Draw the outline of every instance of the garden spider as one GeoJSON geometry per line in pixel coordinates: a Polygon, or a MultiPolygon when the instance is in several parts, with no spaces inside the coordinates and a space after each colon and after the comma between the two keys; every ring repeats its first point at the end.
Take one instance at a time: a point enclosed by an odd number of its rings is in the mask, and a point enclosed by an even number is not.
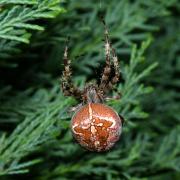
{"type": "Polygon", "coordinates": [[[103,104],[105,95],[108,91],[112,90],[113,86],[118,82],[120,76],[118,59],[116,55],[115,50],[111,45],[109,38],[108,30],[106,26],[105,21],[103,19],[105,42],[105,46],[106,64],[104,68],[101,80],[99,84],[87,84],[83,90],[81,90],[75,86],[72,82],[71,76],[72,72],[70,67],[71,63],[70,59],[68,57],[68,46],[66,45],[64,53],[64,69],[62,77],[62,89],[65,96],[73,96],[77,99],[83,101],[82,105],[76,112],[72,118],[71,125],[71,129],[73,134],[75,138],[79,143],[82,146],[91,151],[95,151],[99,152],[101,151],[105,151],[111,148],[119,138],[121,133],[122,125],[122,119],[113,109],[108,106],[103,104]],[[112,78],[111,75],[112,69],[114,71],[114,75],[112,78]],[[110,61],[112,57],[112,62],[110,61]]]}

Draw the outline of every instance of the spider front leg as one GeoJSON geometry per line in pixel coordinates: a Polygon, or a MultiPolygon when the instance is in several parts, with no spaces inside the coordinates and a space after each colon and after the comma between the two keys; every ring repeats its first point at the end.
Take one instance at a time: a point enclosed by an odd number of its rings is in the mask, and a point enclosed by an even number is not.
{"type": "Polygon", "coordinates": [[[69,96],[73,96],[77,99],[81,99],[82,93],[78,88],[73,85],[71,76],[72,72],[70,67],[71,63],[71,61],[68,57],[68,46],[66,45],[64,52],[64,58],[63,56],[64,64],[64,69],[62,77],[62,90],[64,94],[64,95],[69,96]]]}
{"type": "Polygon", "coordinates": [[[119,64],[118,58],[115,52],[115,49],[113,48],[111,48],[112,53],[112,57],[114,69],[114,75],[109,82],[106,87],[107,92],[108,91],[114,88],[112,87],[115,85],[116,85],[119,80],[120,77],[119,64]]]}
{"type": "Polygon", "coordinates": [[[105,38],[105,52],[106,60],[106,64],[104,68],[101,80],[99,87],[99,89],[103,92],[104,92],[104,88],[105,88],[109,80],[109,77],[111,72],[111,68],[110,55],[110,43],[108,31],[104,20],[102,20],[102,21],[104,25],[105,30],[104,34],[105,38]]]}
{"type": "Polygon", "coordinates": [[[106,24],[104,20],[102,20],[102,21],[104,25],[105,33],[105,46],[106,62],[106,66],[105,66],[101,80],[101,82],[99,86],[99,88],[103,93],[104,94],[108,91],[112,89],[115,84],[119,81],[120,74],[119,69],[119,64],[117,56],[113,47],[112,49],[111,43],[109,39],[108,29],[107,28],[106,24]],[[110,80],[111,68],[111,63],[110,58],[112,53],[112,58],[114,69],[114,78],[113,76],[110,80]]]}

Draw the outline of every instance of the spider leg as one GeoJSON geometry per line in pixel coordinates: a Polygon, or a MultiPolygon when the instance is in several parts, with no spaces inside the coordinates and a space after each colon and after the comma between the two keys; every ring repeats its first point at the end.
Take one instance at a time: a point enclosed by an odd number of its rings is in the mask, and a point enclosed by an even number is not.
{"type": "Polygon", "coordinates": [[[78,88],[73,85],[71,76],[72,72],[70,65],[71,65],[71,61],[68,57],[68,48],[67,44],[66,44],[64,52],[64,58],[63,56],[64,64],[64,69],[62,77],[62,90],[65,96],[73,96],[77,99],[80,99],[82,94],[82,93],[78,88]]]}
{"type": "Polygon", "coordinates": [[[99,87],[99,88],[103,93],[103,94],[112,89],[115,84],[119,81],[120,74],[119,69],[119,64],[117,56],[114,47],[113,49],[111,43],[109,39],[109,35],[107,27],[105,22],[102,18],[103,25],[104,23],[105,33],[105,47],[106,61],[106,65],[104,69],[103,73],[99,87]],[[110,80],[111,68],[111,63],[110,59],[112,54],[112,58],[114,69],[114,78],[113,76],[110,80]]]}
{"type": "Polygon", "coordinates": [[[105,88],[109,80],[109,78],[111,71],[110,53],[110,45],[111,47],[110,43],[108,31],[104,20],[102,18],[102,23],[103,21],[105,32],[104,30],[105,42],[105,51],[106,61],[106,65],[105,65],[101,79],[100,86],[99,84],[99,89],[103,92],[104,92],[104,88],[105,88]]]}
{"type": "Polygon", "coordinates": [[[119,80],[120,76],[119,65],[118,58],[116,54],[115,49],[111,47],[112,55],[113,64],[114,68],[114,75],[110,81],[108,83],[106,87],[105,91],[109,91],[109,90],[113,89],[113,87],[119,80]]]}

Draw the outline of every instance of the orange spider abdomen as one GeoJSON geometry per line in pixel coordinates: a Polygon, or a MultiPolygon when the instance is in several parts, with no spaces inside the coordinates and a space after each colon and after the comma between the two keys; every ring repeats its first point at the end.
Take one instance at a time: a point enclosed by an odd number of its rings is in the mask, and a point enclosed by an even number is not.
{"type": "Polygon", "coordinates": [[[122,125],[122,120],[115,111],[111,108],[103,104],[97,103],[89,103],[78,110],[72,118],[71,127],[73,134],[75,138],[79,143],[82,146],[91,151],[95,151],[99,152],[101,151],[105,151],[111,148],[119,139],[121,133],[122,125]]]}

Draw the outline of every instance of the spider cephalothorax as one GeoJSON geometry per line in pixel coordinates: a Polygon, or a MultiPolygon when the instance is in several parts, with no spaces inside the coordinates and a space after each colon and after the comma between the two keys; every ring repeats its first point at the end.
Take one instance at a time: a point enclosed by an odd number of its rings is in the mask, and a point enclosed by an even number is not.
{"type": "Polygon", "coordinates": [[[72,118],[71,124],[71,128],[74,136],[77,141],[84,147],[89,150],[94,151],[105,151],[111,148],[119,138],[121,133],[122,123],[122,118],[111,108],[103,104],[106,93],[112,89],[114,85],[118,82],[120,74],[119,71],[119,63],[115,51],[112,47],[109,38],[108,31],[106,27],[105,22],[103,21],[105,29],[105,46],[106,64],[104,68],[101,80],[99,84],[87,84],[83,90],[78,89],[72,82],[71,75],[71,70],[70,66],[71,62],[68,56],[68,46],[65,47],[64,56],[64,69],[62,79],[62,88],[64,95],[69,96],[74,96],[76,99],[81,100],[83,105],[77,111],[72,118]],[[113,68],[114,75],[111,77],[112,69],[113,68]]]}

